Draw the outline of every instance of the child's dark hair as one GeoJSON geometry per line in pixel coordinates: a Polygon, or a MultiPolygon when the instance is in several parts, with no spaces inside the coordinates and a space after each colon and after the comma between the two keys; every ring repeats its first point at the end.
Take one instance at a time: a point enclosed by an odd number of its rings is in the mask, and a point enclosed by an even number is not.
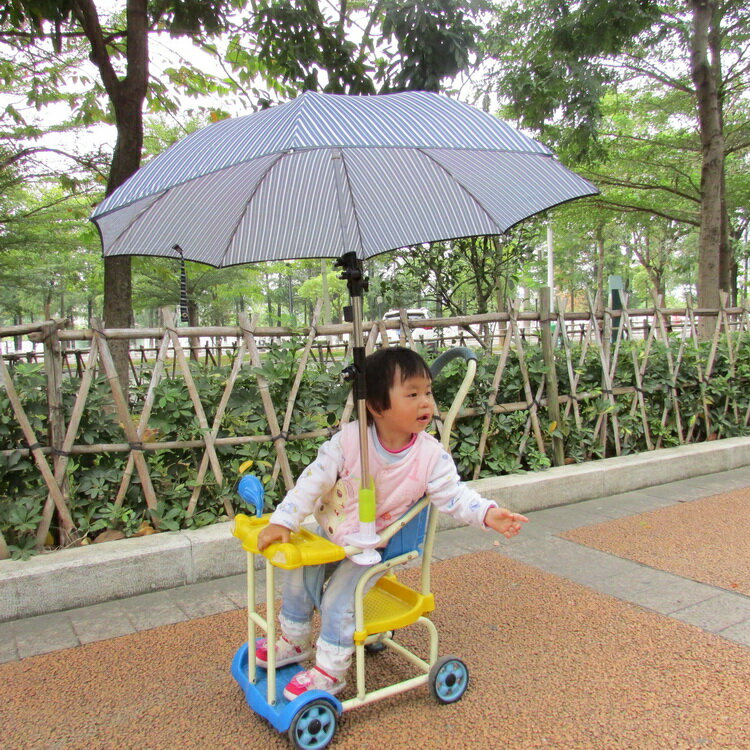
{"type": "MultiPolygon", "coordinates": [[[[402,382],[411,377],[424,377],[431,381],[432,377],[428,366],[424,359],[415,351],[402,347],[389,347],[380,349],[367,357],[365,363],[367,391],[367,403],[377,412],[382,412],[390,408],[390,390],[398,371],[402,382]]],[[[368,423],[372,423],[372,418],[368,411],[368,423]]]]}

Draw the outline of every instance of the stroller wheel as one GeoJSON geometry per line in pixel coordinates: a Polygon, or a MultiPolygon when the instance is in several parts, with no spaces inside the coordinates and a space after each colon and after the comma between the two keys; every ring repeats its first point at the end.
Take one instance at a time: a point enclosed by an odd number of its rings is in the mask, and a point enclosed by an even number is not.
{"type": "Polygon", "coordinates": [[[337,726],[337,714],[333,705],[325,699],[318,699],[302,707],[295,716],[288,731],[288,735],[295,748],[299,750],[322,750],[328,746],[334,736],[337,726]]]}
{"type": "Polygon", "coordinates": [[[432,667],[429,674],[429,685],[431,693],[440,703],[447,704],[456,702],[462,697],[468,686],[469,678],[468,668],[462,660],[456,657],[446,656],[438,660],[432,667]]]}
{"type": "MultiPolygon", "coordinates": [[[[386,650],[387,646],[380,640],[376,640],[371,643],[367,643],[365,646],[366,653],[374,655],[381,653],[386,650]]],[[[395,631],[389,631],[389,632],[381,634],[381,638],[386,637],[392,638],[395,631]]]]}

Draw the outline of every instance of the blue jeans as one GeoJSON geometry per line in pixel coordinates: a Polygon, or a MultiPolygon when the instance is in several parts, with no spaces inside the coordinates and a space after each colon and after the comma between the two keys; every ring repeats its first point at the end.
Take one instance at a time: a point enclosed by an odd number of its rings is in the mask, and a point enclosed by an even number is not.
{"type": "MultiPolygon", "coordinates": [[[[360,579],[372,567],[359,565],[346,558],[338,562],[317,566],[312,566],[286,571],[283,588],[283,597],[280,620],[283,632],[292,640],[305,640],[305,633],[309,637],[314,609],[318,607],[321,617],[321,631],[317,646],[317,664],[331,673],[341,673],[348,668],[354,648],[353,634],[355,629],[354,612],[355,589],[360,579]]],[[[384,571],[369,580],[365,588],[365,594],[385,572],[384,571]]]]}

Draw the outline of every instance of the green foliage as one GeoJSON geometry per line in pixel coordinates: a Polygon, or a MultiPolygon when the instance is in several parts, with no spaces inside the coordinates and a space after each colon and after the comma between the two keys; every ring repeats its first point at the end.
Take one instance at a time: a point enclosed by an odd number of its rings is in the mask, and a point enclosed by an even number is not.
{"type": "Polygon", "coordinates": [[[579,3],[558,2],[554,0],[534,0],[530,2],[511,2],[499,11],[488,35],[487,52],[501,63],[492,77],[501,98],[509,102],[510,112],[525,126],[536,130],[575,160],[584,160],[599,153],[597,141],[602,117],[601,100],[615,77],[612,66],[606,64],[607,58],[631,54],[639,36],[647,32],[667,12],[654,0],[589,0],[579,3]]]}
{"type": "Polygon", "coordinates": [[[453,0],[429,0],[417,3],[391,0],[385,3],[382,25],[384,39],[396,41],[399,57],[387,70],[386,79],[391,78],[392,82],[386,85],[385,90],[417,90],[440,91],[443,81],[452,79],[470,66],[472,55],[477,52],[481,28],[470,20],[471,11],[467,3],[457,3],[453,0]]]}
{"type": "Polygon", "coordinates": [[[475,12],[472,3],[460,3],[455,0],[430,0],[418,3],[390,0],[380,3],[345,3],[338,7],[302,0],[265,0],[254,5],[255,11],[248,24],[250,43],[232,43],[228,59],[240,73],[248,63],[253,74],[263,76],[269,85],[277,87],[277,78],[295,90],[318,90],[335,93],[368,94],[406,89],[438,91],[444,83],[468,68],[477,49],[481,28],[471,20],[475,12]]]}

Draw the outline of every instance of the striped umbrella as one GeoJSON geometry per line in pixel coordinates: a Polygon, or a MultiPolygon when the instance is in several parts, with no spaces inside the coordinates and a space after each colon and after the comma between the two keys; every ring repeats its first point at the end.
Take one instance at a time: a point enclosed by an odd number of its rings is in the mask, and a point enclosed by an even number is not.
{"type": "Polygon", "coordinates": [[[308,91],[287,104],[239,118],[222,121],[189,135],[141,169],[98,206],[91,217],[101,233],[104,256],[140,254],[178,258],[223,267],[259,261],[301,258],[340,257],[352,300],[354,387],[360,430],[362,485],[360,492],[360,532],[348,541],[364,551],[351,559],[364,564],[376,563],[375,498],[369,479],[366,427],[366,392],[361,299],[364,286],[361,261],[379,253],[422,243],[470,236],[501,234],[523,219],[561,203],[597,193],[595,186],[563,167],[547,148],[495,118],[468,105],[434,93],[414,92],[372,96],[327,95],[308,91]]]}
{"type": "Polygon", "coordinates": [[[371,96],[348,96],[306,92],[291,102],[247,116],[220,121],[186,137],[146,165],[97,207],[91,218],[101,232],[104,256],[133,254],[177,257],[221,267],[266,260],[339,256],[352,251],[361,259],[389,250],[426,242],[478,235],[501,234],[526,217],[569,200],[597,193],[595,186],[563,167],[547,148],[494,117],[446,96],[421,91],[371,96]]]}

